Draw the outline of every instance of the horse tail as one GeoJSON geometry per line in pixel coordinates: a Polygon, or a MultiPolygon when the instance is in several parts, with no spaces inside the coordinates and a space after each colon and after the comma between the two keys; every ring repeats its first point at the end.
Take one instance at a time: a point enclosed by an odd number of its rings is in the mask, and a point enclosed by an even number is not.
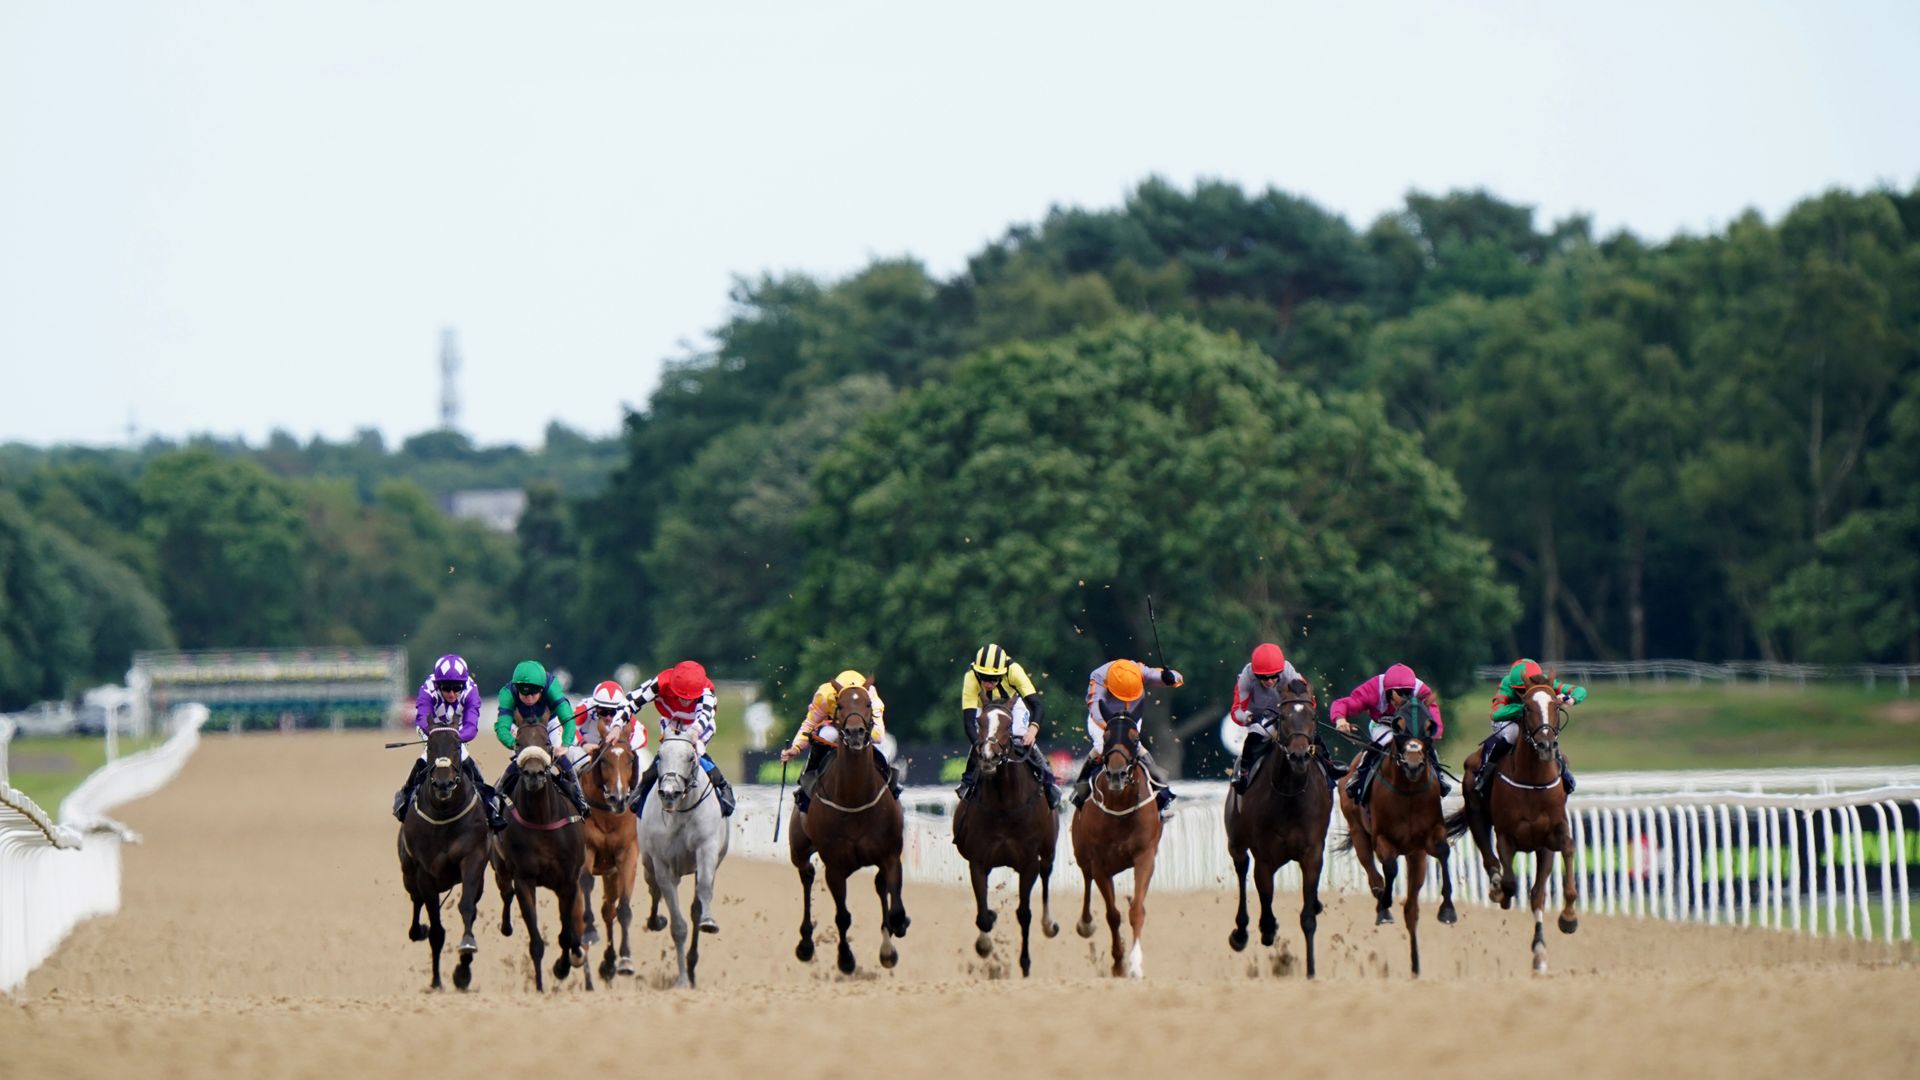
{"type": "Polygon", "coordinates": [[[1353,845],[1352,838],[1350,833],[1342,833],[1338,839],[1333,843],[1332,850],[1336,853],[1350,853],[1353,849],[1353,845]]]}
{"type": "Polygon", "coordinates": [[[1447,816],[1444,822],[1447,832],[1448,839],[1456,838],[1468,832],[1470,828],[1467,811],[1464,805],[1447,816]]]}

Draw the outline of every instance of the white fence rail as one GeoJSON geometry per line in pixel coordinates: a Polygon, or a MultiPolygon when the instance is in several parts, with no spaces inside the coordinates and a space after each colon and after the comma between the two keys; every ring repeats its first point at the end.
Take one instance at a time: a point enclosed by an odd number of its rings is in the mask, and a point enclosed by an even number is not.
{"type": "MultiPolygon", "coordinates": [[[[1849,792],[1799,795],[1680,791],[1632,795],[1593,795],[1587,778],[1571,803],[1576,844],[1575,870],[1581,910],[1884,940],[1912,940],[1910,862],[1920,863],[1909,837],[1920,831],[1920,786],[1879,787],[1849,792]]],[[[1181,891],[1232,890],[1236,881],[1224,842],[1224,784],[1187,783],[1162,839],[1152,888],[1181,891]]],[[[912,788],[906,794],[905,870],[912,881],[966,885],[968,869],[951,844],[952,792],[941,788],[912,788]]],[[[791,803],[776,807],[774,789],[743,786],[732,841],[737,856],[786,860],[785,825],[778,846],[771,840],[776,811],[784,817],[791,803]]],[[[1335,810],[1321,884],[1326,891],[1366,894],[1369,886],[1355,857],[1331,849],[1346,834],[1345,819],[1335,810]]],[[[1450,859],[1457,903],[1487,904],[1489,884],[1470,836],[1455,839],[1450,859]]],[[[1082,883],[1071,855],[1070,818],[1063,819],[1053,882],[1059,894],[1077,904],[1082,883]]],[[[1298,890],[1299,870],[1291,865],[1281,872],[1280,887],[1298,890]]],[[[1523,885],[1531,880],[1532,857],[1519,856],[1515,868],[1523,885]]],[[[1438,901],[1438,876],[1431,874],[1422,896],[1438,901]]],[[[1555,898],[1561,885],[1557,858],[1549,870],[1555,898]]],[[[1446,801],[1449,812],[1460,805],[1457,795],[1446,801]]]]}
{"type": "MultiPolygon", "coordinates": [[[[1803,686],[1810,681],[1860,681],[1870,689],[1886,682],[1905,694],[1920,677],[1920,665],[1843,664],[1831,665],[1747,661],[1716,664],[1687,660],[1665,659],[1623,662],[1591,661],[1542,662],[1557,677],[1577,682],[1589,682],[1603,679],[1628,682],[1639,680],[1661,683],[1676,679],[1696,686],[1704,682],[1782,682],[1803,686]]],[[[1507,666],[1483,666],[1475,669],[1476,679],[1495,683],[1507,675],[1507,666]]]]}
{"type": "Polygon", "coordinates": [[[14,991],[82,919],[118,911],[120,895],[120,845],[138,838],[105,816],[108,810],[152,792],[178,772],[199,742],[199,728],[207,716],[204,709],[181,710],[175,734],[162,745],[115,762],[96,772],[62,803],[63,824],[55,824],[31,799],[0,781],[0,994],[14,991]]]}

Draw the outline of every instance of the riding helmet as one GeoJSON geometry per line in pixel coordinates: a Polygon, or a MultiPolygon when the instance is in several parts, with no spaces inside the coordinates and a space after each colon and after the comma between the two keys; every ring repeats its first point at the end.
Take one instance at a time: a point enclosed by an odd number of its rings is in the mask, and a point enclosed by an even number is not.
{"type": "Polygon", "coordinates": [[[990,643],[978,650],[972,662],[972,670],[978,675],[988,677],[1001,677],[1006,675],[1009,669],[1010,661],[1004,650],[996,644],[990,643]]]}
{"type": "Polygon", "coordinates": [[[1280,646],[1272,643],[1263,643],[1253,650],[1251,658],[1252,671],[1257,676],[1270,676],[1282,673],[1286,665],[1286,659],[1280,646]]]}
{"type": "Polygon", "coordinates": [[[1144,692],[1144,681],[1141,667],[1137,662],[1125,659],[1113,661],[1109,666],[1105,680],[1105,689],[1119,700],[1129,702],[1140,699],[1144,692]]]}

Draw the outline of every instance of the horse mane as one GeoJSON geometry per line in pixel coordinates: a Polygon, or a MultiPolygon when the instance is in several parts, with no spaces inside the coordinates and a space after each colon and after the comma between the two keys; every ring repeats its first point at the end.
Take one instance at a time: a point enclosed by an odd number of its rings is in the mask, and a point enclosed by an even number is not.
{"type": "Polygon", "coordinates": [[[1316,701],[1312,694],[1310,686],[1305,679],[1295,679],[1287,684],[1281,691],[1282,702],[1299,700],[1316,701]]]}
{"type": "Polygon", "coordinates": [[[1555,689],[1556,681],[1552,673],[1543,670],[1538,674],[1529,676],[1519,689],[1524,690],[1543,687],[1549,689],[1555,689]]]}

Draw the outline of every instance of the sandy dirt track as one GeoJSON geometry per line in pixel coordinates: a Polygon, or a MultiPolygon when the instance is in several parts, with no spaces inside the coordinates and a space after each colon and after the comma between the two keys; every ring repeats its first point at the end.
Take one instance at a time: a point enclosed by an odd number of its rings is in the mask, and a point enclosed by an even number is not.
{"type": "MultiPolygon", "coordinates": [[[[1920,979],[1912,949],[1802,939],[1776,933],[1586,917],[1577,936],[1552,938],[1553,976],[1528,974],[1529,917],[1467,906],[1453,928],[1422,918],[1423,978],[1408,979],[1404,930],[1372,925],[1369,902],[1332,897],[1321,923],[1321,979],[1309,984],[1298,972],[1297,894],[1281,894],[1282,950],[1229,951],[1232,894],[1154,894],[1150,901],[1143,983],[1106,979],[1104,950],[1072,934],[1081,889],[1077,875],[1056,872],[1057,939],[1035,939],[1035,978],[1004,977],[1016,930],[1004,892],[996,962],[974,957],[971,898],[958,890],[907,884],[911,928],[897,970],[881,972],[870,871],[851,887],[860,973],[847,980],[832,969],[831,901],[814,964],[794,960],[799,890],[790,867],[735,859],[722,866],[716,906],[723,933],[705,941],[698,991],[661,990],[672,964],[666,935],[635,932],[640,975],[584,994],[577,974],[546,999],[533,995],[523,934],[498,936],[499,899],[488,880],[473,994],[427,992],[426,945],[406,941],[408,907],[399,880],[388,800],[407,766],[402,752],[381,752],[379,735],[208,738],[176,783],[121,815],[147,842],[126,850],[123,912],[82,926],[15,998],[0,998],[0,1078],[67,1076],[596,1075],[670,1069],[679,1075],[968,1076],[1014,1069],[1057,1076],[1352,1070],[1354,1055],[1375,1059],[1366,1076],[1613,1076],[1702,1069],[1708,1075],[1914,1076],[1920,1041],[1912,1020],[1920,979]]],[[[491,774],[505,761],[497,746],[478,751],[491,774]]]]}

